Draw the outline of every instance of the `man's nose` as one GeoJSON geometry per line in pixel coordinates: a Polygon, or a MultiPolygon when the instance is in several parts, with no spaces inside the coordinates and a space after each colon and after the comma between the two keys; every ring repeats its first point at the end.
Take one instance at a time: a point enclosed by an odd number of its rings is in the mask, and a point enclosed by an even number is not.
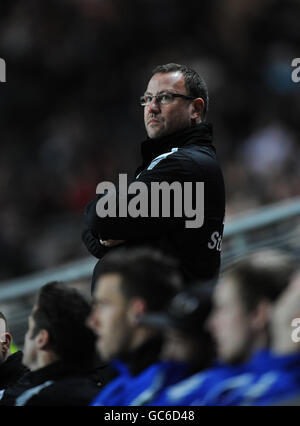
{"type": "Polygon", "coordinates": [[[148,107],[148,112],[159,112],[160,110],[160,105],[156,98],[157,97],[153,97],[153,98],[148,107]]]}

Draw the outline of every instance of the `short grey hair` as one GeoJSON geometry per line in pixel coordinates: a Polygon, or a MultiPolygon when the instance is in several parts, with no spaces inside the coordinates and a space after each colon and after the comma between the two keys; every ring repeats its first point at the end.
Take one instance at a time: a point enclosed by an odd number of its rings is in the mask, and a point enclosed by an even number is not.
{"type": "Polygon", "coordinates": [[[168,63],[168,64],[156,66],[152,72],[152,75],[159,73],[166,73],[178,71],[182,73],[185,80],[185,84],[187,95],[196,98],[202,98],[204,102],[204,107],[202,113],[202,120],[205,120],[208,108],[209,99],[207,86],[203,78],[193,69],[187,66],[174,63],[168,63]]]}

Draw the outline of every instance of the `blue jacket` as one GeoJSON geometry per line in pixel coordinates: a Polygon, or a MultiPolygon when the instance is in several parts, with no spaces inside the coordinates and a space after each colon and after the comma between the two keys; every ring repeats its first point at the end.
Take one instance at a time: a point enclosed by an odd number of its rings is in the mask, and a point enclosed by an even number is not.
{"type": "Polygon", "coordinates": [[[203,402],[207,394],[221,382],[229,377],[233,377],[241,372],[241,367],[234,367],[223,364],[216,364],[215,366],[209,369],[202,371],[182,380],[179,382],[164,389],[160,393],[156,395],[154,399],[147,404],[153,406],[157,405],[160,406],[180,406],[199,405],[203,405],[203,402]]]}
{"type": "Polygon", "coordinates": [[[285,401],[292,398],[300,393],[300,353],[282,356],[276,355],[267,349],[256,353],[248,363],[244,365],[241,372],[233,377],[229,377],[214,386],[204,399],[202,405],[274,405],[285,401]]]}
{"type": "MultiPolygon", "coordinates": [[[[241,390],[245,389],[253,383],[257,375],[264,372],[269,361],[270,353],[268,350],[263,350],[257,352],[248,362],[231,368],[233,373],[229,374],[213,386],[211,386],[209,390],[201,400],[201,404],[195,404],[196,400],[192,405],[231,405],[232,400],[236,397],[236,394],[240,394],[241,390]]],[[[230,367],[228,367],[230,373],[230,367]]]]}
{"type": "Polygon", "coordinates": [[[90,406],[135,406],[144,405],[151,400],[164,388],[177,382],[187,375],[189,368],[187,364],[161,361],[151,365],[136,376],[133,376],[126,365],[120,361],[116,361],[112,364],[119,372],[119,376],[104,387],[104,388],[92,402],[90,406]]]}
{"type": "Polygon", "coordinates": [[[272,353],[270,353],[264,371],[258,371],[254,379],[252,384],[241,390],[232,400],[231,405],[275,405],[283,403],[288,400],[291,399],[300,393],[300,353],[280,356],[272,353]]]}

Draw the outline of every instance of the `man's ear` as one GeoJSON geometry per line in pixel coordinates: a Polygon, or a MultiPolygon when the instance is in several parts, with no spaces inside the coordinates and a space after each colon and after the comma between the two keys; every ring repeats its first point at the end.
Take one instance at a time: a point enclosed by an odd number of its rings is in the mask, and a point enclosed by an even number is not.
{"type": "Polygon", "coordinates": [[[139,321],[138,320],[141,315],[145,313],[147,309],[145,300],[141,298],[133,298],[130,302],[130,306],[128,310],[128,317],[131,324],[135,326],[137,325],[139,321]]]}
{"type": "Polygon", "coordinates": [[[198,124],[199,123],[202,121],[203,112],[204,108],[204,100],[201,98],[198,98],[194,99],[191,105],[192,110],[191,111],[191,120],[196,123],[198,124]]]}
{"type": "Polygon", "coordinates": [[[3,352],[7,353],[9,350],[12,339],[11,333],[5,332],[1,337],[0,341],[2,345],[3,352]]]}
{"type": "Polygon", "coordinates": [[[41,329],[35,337],[36,344],[38,349],[42,350],[46,349],[49,344],[50,340],[50,336],[48,331],[44,329],[41,329]]]}

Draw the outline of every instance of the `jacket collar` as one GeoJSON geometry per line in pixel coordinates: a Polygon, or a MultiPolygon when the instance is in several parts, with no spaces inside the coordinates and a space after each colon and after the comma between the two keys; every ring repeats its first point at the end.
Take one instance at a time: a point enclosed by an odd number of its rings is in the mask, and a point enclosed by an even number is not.
{"type": "Polygon", "coordinates": [[[212,144],[212,125],[209,123],[201,123],[190,128],[183,129],[175,133],[158,138],[152,138],[154,139],[147,138],[141,145],[142,161],[142,165],[137,168],[135,175],[136,177],[142,170],[146,169],[153,159],[164,153],[171,151],[171,149],[189,145],[208,146],[215,150],[212,144]]]}
{"type": "Polygon", "coordinates": [[[42,383],[47,380],[56,380],[61,376],[66,374],[66,371],[64,367],[60,361],[56,361],[54,362],[36,370],[32,371],[27,374],[25,378],[30,384],[35,385],[42,383]]]}
{"type": "Polygon", "coordinates": [[[183,129],[177,132],[170,135],[163,136],[159,138],[147,138],[143,143],[142,141],[141,150],[144,163],[145,162],[150,162],[154,158],[163,153],[168,152],[171,148],[176,147],[181,147],[185,145],[192,144],[197,144],[206,146],[212,144],[212,125],[209,123],[201,123],[192,127],[183,129]]]}
{"type": "Polygon", "coordinates": [[[62,377],[65,377],[71,375],[79,375],[86,374],[90,375],[91,373],[90,368],[84,369],[74,366],[65,362],[65,363],[59,360],[46,365],[46,366],[30,372],[25,376],[26,381],[33,385],[37,385],[47,380],[58,380],[62,377]]]}
{"type": "Polygon", "coordinates": [[[102,371],[106,366],[100,360],[96,359],[94,363],[85,367],[73,365],[71,362],[64,362],[61,360],[55,361],[43,367],[33,371],[29,371],[24,377],[25,381],[33,385],[37,385],[44,382],[48,380],[58,380],[62,377],[70,376],[82,376],[89,377],[96,381],[102,378],[102,371]]]}

